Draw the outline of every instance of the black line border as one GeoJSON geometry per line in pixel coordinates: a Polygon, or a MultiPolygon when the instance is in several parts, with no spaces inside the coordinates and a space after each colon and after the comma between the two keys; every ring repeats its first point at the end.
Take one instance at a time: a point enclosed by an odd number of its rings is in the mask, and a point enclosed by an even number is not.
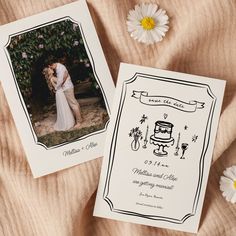
{"type": "Polygon", "coordinates": [[[204,166],[205,156],[209,145],[212,126],[213,116],[215,109],[217,99],[211,90],[210,86],[207,84],[182,80],[173,78],[157,76],[148,74],[140,73],[136,72],[134,76],[128,80],[123,82],[120,100],[118,108],[117,116],[113,133],[110,146],[109,158],[108,162],[107,173],[105,181],[105,185],[103,193],[103,199],[107,202],[109,206],[111,211],[116,213],[148,219],[158,221],[163,221],[176,224],[182,224],[190,217],[195,216],[199,200],[201,190],[204,171],[204,166]],[[146,215],[131,211],[128,211],[114,208],[114,206],[110,198],[108,197],[109,193],[109,188],[112,171],[115,156],[115,152],[118,133],[121,116],[126,97],[127,85],[133,83],[138,77],[146,79],[150,79],[179,84],[194,87],[207,89],[208,94],[212,100],[208,117],[206,126],[201,156],[199,162],[199,174],[197,187],[194,199],[192,208],[192,212],[185,215],[180,219],[175,219],[175,218],[159,216],[151,215],[146,215]]]}
{"type": "Polygon", "coordinates": [[[38,138],[32,125],[32,123],[30,119],[29,114],[27,109],[16,78],[9,54],[7,48],[11,41],[12,37],[28,32],[53,24],[58,23],[62,21],[69,20],[73,23],[77,24],[79,26],[82,37],[88,57],[92,66],[92,69],[95,76],[95,78],[100,87],[109,117],[110,117],[111,113],[111,111],[105,91],[99,78],[96,71],[95,62],[87,41],[81,23],[73,19],[73,18],[69,16],[66,16],[41,24],[38,25],[25,30],[20,31],[16,33],[12,34],[9,35],[7,44],[4,46],[4,50],[12,75],[14,79],[15,86],[24,112],[28,121],[33,138],[36,144],[41,146],[45,148],[46,150],[50,150],[64,146],[75,142],[80,141],[93,136],[99,134],[106,132],[110,119],[109,119],[105,125],[104,129],[100,130],[94,132],[68,142],[64,142],[60,144],[50,147],[48,147],[44,144],[38,141],[38,138]]]}

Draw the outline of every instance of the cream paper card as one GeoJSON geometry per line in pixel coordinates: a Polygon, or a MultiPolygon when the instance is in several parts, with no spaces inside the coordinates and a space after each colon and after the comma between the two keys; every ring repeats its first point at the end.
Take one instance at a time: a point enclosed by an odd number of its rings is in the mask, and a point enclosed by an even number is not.
{"type": "Polygon", "coordinates": [[[204,198],[217,128],[223,97],[225,81],[191,75],[125,64],[121,64],[111,120],[108,131],[100,180],[94,212],[95,216],[165,228],[197,233],[204,198]]]}
{"type": "Polygon", "coordinates": [[[94,159],[102,156],[103,152],[106,132],[110,114],[110,106],[115,88],[87,6],[86,1],[81,0],[31,17],[30,17],[0,27],[0,51],[1,81],[28,160],[34,177],[38,177],[94,159]],[[73,109],[78,109],[78,105],[71,106],[64,92],[59,93],[59,89],[71,88],[70,78],[74,86],[73,96],[77,99],[80,105],[83,121],[80,126],[74,127],[75,119],[78,115],[73,109]],[[57,62],[65,75],[65,67],[68,72],[65,84],[60,84],[57,70],[48,70],[49,62],[47,62],[50,58],[57,62]],[[64,131],[55,126],[56,120],[65,125],[64,131]],[[56,85],[60,85],[57,92],[53,86],[51,78],[55,79],[56,85]]]}

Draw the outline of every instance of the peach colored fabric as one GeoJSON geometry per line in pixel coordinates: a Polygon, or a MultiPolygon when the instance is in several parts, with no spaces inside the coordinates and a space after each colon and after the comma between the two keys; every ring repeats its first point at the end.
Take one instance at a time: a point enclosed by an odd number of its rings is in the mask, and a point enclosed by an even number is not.
{"type": "MultiPolygon", "coordinates": [[[[145,46],[132,40],[127,32],[125,23],[128,10],[138,3],[146,1],[130,0],[89,0],[89,7],[107,60],[114,80],[116,80],[120,61],[125,62],[212,77],[227,80],[226,91],[214,153],[214,162],[211,169],[198,236],[231,236],[236,235],[236,206],[225,201],[221,195],[218,184],[220,175],[224,169],[236,163],[236,124],[236,44],[236,0],[200,0],[196,1],[184,0],[149,0],[155,2],[165,9],[170,17],[170,29],[163,42],[150,46],[145,46]]],[[[147,236],[174,236],[191,235],[185,233],[103,219],[95,218],[92,214],[102,159],[97,159],[57,173],[38,179],[33,179],[7,103],[2,88],[0,87],[0,223],[0,235],[9,236],[76,236],[147,236]]],[[[4,24],[27,16],[71,2],[70,0],[0,0],[0,24],[4,24]]]]}

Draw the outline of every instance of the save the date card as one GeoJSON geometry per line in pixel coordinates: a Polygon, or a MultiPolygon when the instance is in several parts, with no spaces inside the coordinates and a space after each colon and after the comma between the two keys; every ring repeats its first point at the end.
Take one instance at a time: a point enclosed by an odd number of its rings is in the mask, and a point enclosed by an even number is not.
{"type": "Polygon", "coordinates": [[[131,65],[121,64],[112,113],[111,122],[109,126],[99,187],[94,212],[95,216],[165,228],[190,232],[197,232],[201,214],[218,123],[225,85],[225,81],[203,77],[131,65]]]}

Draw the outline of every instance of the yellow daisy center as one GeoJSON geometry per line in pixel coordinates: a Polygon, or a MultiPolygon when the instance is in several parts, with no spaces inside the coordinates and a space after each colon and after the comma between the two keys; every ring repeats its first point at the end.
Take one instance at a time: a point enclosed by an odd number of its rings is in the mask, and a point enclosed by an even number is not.
{"type": "Polygon", "coordinates": [[[236,180],[234,180],[233,185],[236,190],[236,180]]]}
{"type": "Polygon", "coordinates": [[[150,17],[145,17],[141,20],[140,24],[141,22],[142,27],[146,30],[150,30],[154,29],[154,28],[156,24],[154,19],[150,17]]]}

